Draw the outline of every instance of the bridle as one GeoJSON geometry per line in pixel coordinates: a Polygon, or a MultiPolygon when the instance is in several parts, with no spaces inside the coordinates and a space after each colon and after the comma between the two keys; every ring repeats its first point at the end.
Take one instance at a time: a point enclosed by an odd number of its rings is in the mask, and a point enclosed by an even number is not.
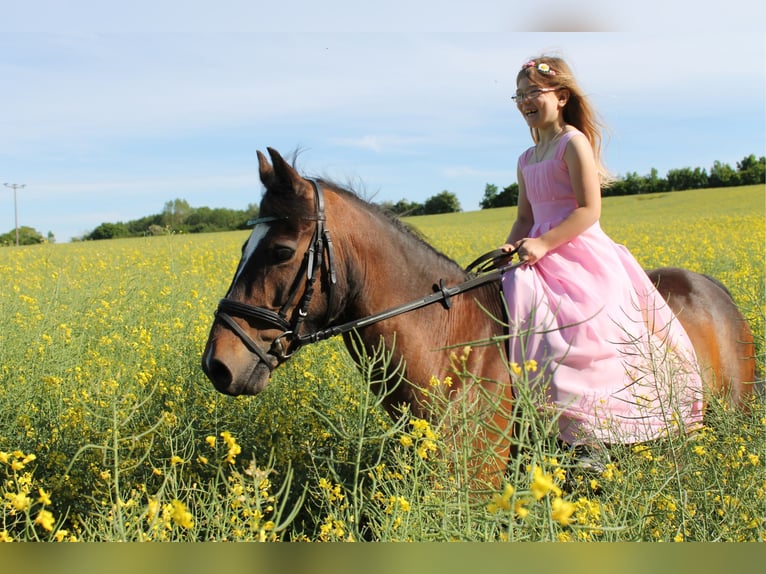
{"type": "MultiPolygon", "coordinates": [[[[290,357],[304,342],[299,334],[301,326],[308,314],[308,307],[313,296],[316,279],[323,265],[325,252],[327,256],[330,291],[328,302],[332,299],[332,288],[337,282],[335,270],[333,247],[329,232],[325,227],[326,221],[323,190],[318,180],[308,179],[313,186],[315,199],[314,231],[309,247],[304,256],[298,275],[286,300],[278,312],[224,298],[219,301],[216,317],[226,324],[242,341],[249,350],[257,355],[264,363],[272,368],[266,352],[258,346],[246,332],[234,321],[233,317],[262,322],[283,332],[273,341],[268,352],[282,362],[290,357]],[[291,319],[286,316],[297,295],[303,277],[305,280],[305,288],[302,296],[291,319]]],[[[248,222],[252,225],[283,219],[278,217],[265,217],[248,222]]]]}
{"type": "MultiPolygon", "coordinates": [[[[329,288],[327,322],[333,321],[329,309],[329,303],[332,299],[332,289],[337,280],[332,242],[326,224],[323,190],[319,180],[307,179],[313,187],[315,199],[314,232],[291,291],[285,302],[277,312],[269,309],[235,301],[226,297],[220,300],[215,316],[237,335],[248,349],[257,356],[272,371],[275,367],[267,355],[277,358],[277,364],[284,362],[303,346],[379,322],[441,301],[448,310],[451,306],[451,297],[485,284],[499,280],[504,272],[513,265],[508,263],[515,252],[492,251],[481,256],[466,267],[466,271],[480,273],[455,286],[448,287],[442,278],[434,288],[434,292],[421,298],[369,316],[304,334],[300,332],[308,313],[308,308],[314,293],[315,283],[327,256],[327,276],[329,288]],[[258,346],[244,329],[235,321],[233,317],[264,323],[280,331],[267,352],[258,346]],[[302,281],[305,285],[302,296],[291,317],[287,317],[290,307],[296,299],[302,281]]],[[[253,224],[264,223],[283,219],[276,217],[263,217],[247,223],[253,224]]]]}

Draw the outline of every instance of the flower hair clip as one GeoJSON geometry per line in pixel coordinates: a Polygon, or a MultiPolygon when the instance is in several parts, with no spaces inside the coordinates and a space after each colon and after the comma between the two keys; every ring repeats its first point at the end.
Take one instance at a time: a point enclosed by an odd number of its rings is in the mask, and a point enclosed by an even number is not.
{"type": "Polygon", "coordinates": [[[531,67],[535,67],[540,73],[552,76],[557,74],[548,64],[543,62],[537,63],[533,60],[530,60],[522,66],[522,70],[531,67]]]}

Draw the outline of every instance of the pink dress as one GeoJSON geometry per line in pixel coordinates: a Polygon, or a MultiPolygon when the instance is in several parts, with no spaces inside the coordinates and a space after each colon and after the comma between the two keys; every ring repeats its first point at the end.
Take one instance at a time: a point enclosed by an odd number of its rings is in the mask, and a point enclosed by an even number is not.
{"type": "MultiPolygon", "coordinates": [[[[518,265],[503,276],[503,288],[509,312],[509,361],[516,363],[515,392],[526,379],[538,408],[549,407],[558,418],[559,438],[569,444],[596,441],[611,444],[641,442],[694,427],[702,421],[702,384],[693,347],[684,329],[629,251],[609,238],[597,222],[585,232],[548,253],[534,265],[518,265]]],[[[570,131],[562,136],[552,159],[530,164],[533,148],[524,153],[519,161],[535,222],[528,236],[538,237],[562,221],[577,205],[563,156],[569,139],[580,132],[570,131]]]]}

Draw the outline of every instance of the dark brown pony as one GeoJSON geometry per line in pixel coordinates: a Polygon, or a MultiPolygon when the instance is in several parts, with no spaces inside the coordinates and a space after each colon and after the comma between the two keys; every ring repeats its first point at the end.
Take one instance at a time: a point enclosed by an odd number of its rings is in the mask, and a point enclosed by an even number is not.
{"type": "MultiPolygon", "coordinates": [[[[503,306],[499,280],[479,281],[393,218],[349,192],[330,183],[302,178],[275,150],[268,149],[273,167],[259,151],[260,177],[266,189],[255,225],[227,294],[220,304],[202,357],[202,368],[219,391],[230,395],[257,394],[267,386],[272,371],[302,345],[341,333],[349,350],[354,354],[353,332],[371,354],[382,342],[391,354],[400,383],[387,394],[386,407],[393,416],[405,404],[415,417],[433,419],[431,378],[455,377],[447,399],[456,403],[461,398],[487,411],[480,415],[481,429],[468,429],[460,440],[471,442],[474,453],[495,452],[493,462],[476,463],[482,475],[496,483],[508,459],[511,446],[512,395],[504,342],[503,306]],[[473,346],[465,361],[465,370],[475,375],[465,380],[455,376],[455,347],[480,341],[497,343],[473,346]]],[[[737,405],[751,392],[755,366],[750,329],[724,288],[709,278],[681,269],[666,268],[648,273],[680,319],[693,342],[707,386],[716,393],[727,393],[737,405]]]]}

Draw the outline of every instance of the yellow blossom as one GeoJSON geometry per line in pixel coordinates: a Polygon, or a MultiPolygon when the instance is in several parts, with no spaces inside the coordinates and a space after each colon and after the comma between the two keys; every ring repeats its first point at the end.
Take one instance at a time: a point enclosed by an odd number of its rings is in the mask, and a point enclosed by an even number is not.
{"type": "Polygon", "coordinates": [[[149,499],[147,506],[147,521],[151,522],[157,515],[160,509],[160,505],[158,499],[155,497],[149,499]]]}
{"type": "Polygon", "coordinates": [[[53,514],[47,510],[43,509],[38,514],[35,520],[35,524],[37,524],[49,532],[53,530],[53,528],[55,521],[53,514]]]}
{"type": "Polygon", "coordinates": [[[225,461],[231,464],[235,462],[236,457],[241,453],[241,448],[234,437],[233,437],[229,431],[223,431],[220,435],[228,448],[227,456],[225,457],[225,461]]]}
{"type": "Polygon", "coordinates": [[[430,453],[436,453],[437,448],[434,442],[427,439],[423,439],[417,448],[416,451],[419,457],[423,459],[427,459],[430,453]]]}
{"type": "Polygon", "coordinates": [[[39,488],[38,493],[39,491],[39,495],[38,502],[44,505],[50,505],[52,502],[49,493],[46,492],[43,488],[39,488]]]}
{"type": "Polygon", "coordinates": [[[411,437],[408,435],[402,435],[399,441],[402,446],[406,447],[410,447],[413,445],[413,441],[411,437]]]}
{"type": "Polygon", "coordinates": [[[514,487],[510,484],[506,483],[502,494],[493,494],[493,500],[487,506],[487,510],[491,513],[495,513],[501,510],[510,511],[511,507],[510,502],[512,496],[515,491],[514,487]]]}
{"type": "Polygon", "coordinates": [[[174,499],[171,503],[171,519],[179,526],[186,529],[192,528],[194,524],[192,515],[186,508],[183,502],[174,499]]]}
{"type": "Polygon", "coordinates": [[[560,497],[557,497],[552,500],[551,505],[552,510],[551,514],[551,518],[558,521],[563,526],[569,525],[571,517],[575,510],[575,505],[568,501],[566,501],[560,497]]]}
{"type": "Polygon", "coordinates": [[[520,499],[515,502],[514,508],[514,512],[520,519],[524,519],[529,514],[529,510],[526,505],[529,500],[520,499]]]}
{"type": "Polygon", "coordinates": [[[16,511],[23,512],[31,506],[32,501],[25,492],[13,493],[9,492],[5,494],[5,498],[9,500],[11,504],[16,511]]]}
{"type": "Polygon", "coordinates": [[[550,492],[552,492],[558,496],[561,496],[561,490],[554,482],[552,476],[544,473],[540,467],[536,466],[533,469],[533,481],[530,488],[535,499],[540,500],[550,492]]]}

